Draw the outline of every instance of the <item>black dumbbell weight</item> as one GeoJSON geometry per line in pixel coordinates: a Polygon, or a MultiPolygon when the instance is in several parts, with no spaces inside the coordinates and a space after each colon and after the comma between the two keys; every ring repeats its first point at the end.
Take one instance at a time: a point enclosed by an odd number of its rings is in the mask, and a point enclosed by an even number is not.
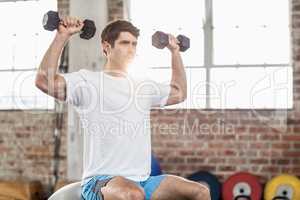
{"type": "MultiPolygon", "coordinates": [[[[156,31],[152,36],[152,45],[156,47],[157,48],[161,49],[165,48],[168,44],[169,43],[169,39],[167,34],[161,31],[156,31]]],[[[190,47],[190,39],[187,37],[183,35],[178,35],[177,38],[180,43],[179,42],[180,51],[184,52],[185,51],[190,47]]]]}
{"type": "MultiPolygon", "coordinates": [[[[49,11],[44,15],[43,20],[43,26],[45,30],[52,31],[58,28],[58,27],[60,20],[58,13],[58,12],[53,11],[49,11]]],[[[80,33],[80,37],[84,39],[89,39],[93,37],[95,35],[96,29],[95,23],[91,20],[86,19],[84,22],[83,21],[84,25],[81,31],[83,31],[80,33]]]]}

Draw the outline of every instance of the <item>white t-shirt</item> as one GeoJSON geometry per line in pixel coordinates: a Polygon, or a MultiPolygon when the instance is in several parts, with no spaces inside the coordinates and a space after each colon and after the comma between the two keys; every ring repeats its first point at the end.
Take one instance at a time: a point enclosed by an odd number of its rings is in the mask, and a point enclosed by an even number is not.
{"type": "Polygon", "coordinates": [[[63,74],[66,81],[67,88],[66,101],[74,106],[79,113],[80,119],[84,132],[83,140],[84,144],[83,159],[83,170],[82,183],[84,183],[92,177],[96,175],[120,175],[134,181],[141,181],[145,180],[149,177],[151,170],[151,147],[150,112],[151,107],[157,106],[162,107],[166,104],[170,91],[170,85],[158,83],[151,80],[142,80],[134,79],[130,76],[124,77],[118,77],[112,76],[104,72],[94,72],[86,70],[79,70],[81,71],[71,73],[63,74]]]}

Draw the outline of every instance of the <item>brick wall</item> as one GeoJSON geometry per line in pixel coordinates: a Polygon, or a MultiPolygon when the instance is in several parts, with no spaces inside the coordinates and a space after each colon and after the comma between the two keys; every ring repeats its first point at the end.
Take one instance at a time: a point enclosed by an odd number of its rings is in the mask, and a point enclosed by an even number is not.
{"type": "MultiPolygon", "coordinates": [[[[32,180],[40,180],[43,184],[46,190],[47,191],[53,180],[53,157],[54,151],[53,138],[53,134],[55,126],[55,112],[46,112],[10,111],[2,111],[0,114],[0,152],[1,156],[0,161],[0,180],[15,180],[19,179],[32,180]]],[[[66,172],[66,144],[66,134],[66,127],[64,126],[62,133],[62,142],[63,144],[60,151],[61,161],[61,167],[59,173],[64,179],[66,172]]],[[[64,119],[66,122],[66,117],[64,119]]]]}
{"type": "MultiPolygon", "coordinates": [[[[300,42],[300,8],[300,0],[293,0],[292,5],[292,33],[294,77],[294,109],[289,111],[281,110],[268,111],[234,110],[182,110],[178,111],[170,110],[153,111],[151,115],[152,125],[152,142],[153,150],[158,158],[164,172],[184,176],[198,170],[208,170],[218,175],[222,180],[237,171],[246,170],[254,173],[260,176],[263,182],[276,174],[285,172],[300,175],[300,56],[299,52],[300,42]],[[286,130],[281,128],[278,124],[286,125],[286,130]]],[[[52,181],[53,151],[53,133],[55,125],[55,112],[0,111],[0,118],[0,179],[14,179],[23,178],[33,180],[41,180],[46,188],[52,181]]],[[[123,0],[108,0],[109,12],[109,20],[121,18],[123,13],[123,0]]],[[[60,174],[62,178],[66,177],[66,114],[64,118],[64,126],[62,134],[62,141],[60,174]]],[[[68,0],[59,0],[59,11],[68,14],[68,0]]]]}
{"type": "Polygon", "coordinates": [[[152,142],[154,150],[160,161],[161,165],[165,172],[176,174],[183,176],[187,175],[198,170],[208,170],[214,172],[223,180],[233,173],[239,171],[248,171],[256,174],[260,176],[263,183],[274,175],[281,173],[289,173],[300,175],[299,159],[300,153],[300,138],[298,120],[299,114],[292,111],[279,113],[274,111],[263,111],[255,112],[247,110],[216,111],[208,110],[196,110],[186,111],[178,115],[170,110],[166,111],[155,111],[152,115],[153,127],[154,133],[152,142]],[[269,121],[275,114],[277,118],[282,115],[281,123],[287,123],[286,130],[276,124],[280,120],[269,121]],[[267,121],[262,119],[262,116],[267,117],[267,121]],[[285,121],[285,115],[289,117],[285,121]]]}

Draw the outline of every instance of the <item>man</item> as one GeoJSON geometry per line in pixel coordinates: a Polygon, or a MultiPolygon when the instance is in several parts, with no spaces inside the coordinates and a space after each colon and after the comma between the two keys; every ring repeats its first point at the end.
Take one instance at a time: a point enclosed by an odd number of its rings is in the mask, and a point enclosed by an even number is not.
{"type": "Polygon", "coordinates": [[[172,77],[170,85],[165,85],[148,80],[138,80],[131,77],[128,73],[128,66],[135,56],[139,30],[129,22],[124,20],[117,20],[107,25],[101,35],[102,50],[107,60],[102,72],[95,72],[84,70],[60,75],[57,71],[59,57],[64,46],[72,35],[80,31],[83,26],[83,20],[71,17],[65,17],[61,21],[55,38],[43,58],[36,79],[36,86],[46,93],[58,99],[73,104],[79,113],[84,131],[84,170],[82,180],[82,197],[86,200],[166,200],[206,200],[210,199],[209,189],[206,185],[195,182],[173,175],[150,176],[151,162],[150,109],[155,106],[162,106],[180,103],[186,99],[186,78],[177,40],[173,35],[169,35],[169,43],[168,48],[171,53],[172,77]]]}

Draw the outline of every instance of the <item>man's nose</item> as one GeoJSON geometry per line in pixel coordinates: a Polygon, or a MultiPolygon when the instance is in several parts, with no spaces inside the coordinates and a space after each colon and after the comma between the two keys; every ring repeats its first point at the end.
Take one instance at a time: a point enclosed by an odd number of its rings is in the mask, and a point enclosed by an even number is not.
{"type": "Polygon", "coordinates": [[[131,45],[129,49],[130,54],[131,53],[134,53],[136,50],[136,46],[132,45],[131,45]]]}

